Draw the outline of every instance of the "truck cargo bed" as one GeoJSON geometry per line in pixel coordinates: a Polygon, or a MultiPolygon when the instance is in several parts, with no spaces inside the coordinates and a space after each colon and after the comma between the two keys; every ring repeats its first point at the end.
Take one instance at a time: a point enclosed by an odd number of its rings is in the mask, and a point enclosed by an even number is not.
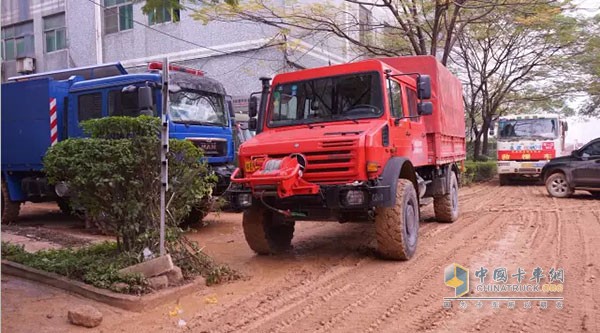
{"type": "Polygon", "coordinates": [[[62,127],[63,113],[56,111],[51,120],[51,105],[56,105],[55,110],[59,110],[63,104],[63,97],[68,89],[66,83],[56,81],[46,78],[28,81],[4,83],[2,87],[1,115],[2,119],[1,128],[2,150],[1,154],[3,171],[39,171],[42,167],[42,162],[48,148],[51,144],[51,138],[54,134],[57,141],[60,136],[62,127]],[[54,121],[55,126],[51,133],[51,125],[54,121]]]}
{"type": "Polygon", "coordinates": [[[450,71],[432,56],[416,56],[412,57],[378,58],[383,62],[405,73],[417,72],[428,75],[431,79],[432,95],[430,100],[433,105],[433,114],[423,117],[426,131],[429,150],[428,154],[429,164],[442,164],[464,160],[466,156],[464,106],[462,96],[462,84],[450,71]]]}

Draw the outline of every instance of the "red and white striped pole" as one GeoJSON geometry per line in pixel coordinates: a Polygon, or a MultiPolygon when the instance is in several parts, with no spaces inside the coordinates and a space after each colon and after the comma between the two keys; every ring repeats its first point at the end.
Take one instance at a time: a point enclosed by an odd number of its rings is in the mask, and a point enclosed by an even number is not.
{"type": "Polygon", "coordinates": [[[50,112],[50,136],[51,146],[55,145],[58,141],[58,132],[57,123],[58,125],[57,116],[57,110],[56,99],[54,98],[50,98],[49,108],[50,112]]]}

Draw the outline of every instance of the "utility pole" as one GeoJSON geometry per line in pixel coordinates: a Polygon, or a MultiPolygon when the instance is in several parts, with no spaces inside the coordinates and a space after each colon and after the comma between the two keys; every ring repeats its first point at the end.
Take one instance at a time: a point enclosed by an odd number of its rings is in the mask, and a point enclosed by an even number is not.
{"type": "Polygon", "coordinates": [[[169,126],[168,122],[169,104],[169,71],[168,58],[164,58],[162,69],[162,100],[161,131],[161,176],[160,209],[160,256],[165,256],[165,224],[166,202],[166,193],[168,190],[168,163],[167,154],[169,150],[169,126]]]}

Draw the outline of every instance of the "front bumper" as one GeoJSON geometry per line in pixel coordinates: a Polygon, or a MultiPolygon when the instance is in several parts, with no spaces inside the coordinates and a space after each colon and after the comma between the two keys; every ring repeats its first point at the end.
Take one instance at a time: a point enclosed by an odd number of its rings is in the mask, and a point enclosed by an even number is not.
{"type": "Polygon", "coordinates": [[[363,221],[373,218],[373,208],[384,205],[391,197],[391,189],[389,185],[380,185],[375,182],[365,183],[330,185],[320,185],[319,193],[315,195],[298,195],[282,198],[275,196],[267,196],[261,197],[259,192],[252,193],[250,187],[240,186],[232,186],[229,191],[233,204],[238,207],[247,208],[252,205],[253,201],[263,201],[268,205],[277,209],[296,213],[295,218],[299,220],[326,220],[363,221]],[[362,197],[359,203],[356,197],[362,197]],[[351,196],[355,201],[349,202],[351,196]],[[349,191],[353,192],[349,196],[349,191]]]}
{"type": "Polygon", "coordinates": [[[497,161],[497,170],[498,174],[505,174],[534,175],[538,175],[541,173],[542,169],[548,162],[548,160],[541,160],[537,161],[497,161]]]}
{"type": "Polygon", "coordinates": [[[235,166],[228,164],[223,165],[211,166],[212,170],[214,171],[218,178],[216,186],[213,192],[213,195],[218,196],[224,195],[228,188],[229,188],[231,175],[235,169],[235,166]]]}

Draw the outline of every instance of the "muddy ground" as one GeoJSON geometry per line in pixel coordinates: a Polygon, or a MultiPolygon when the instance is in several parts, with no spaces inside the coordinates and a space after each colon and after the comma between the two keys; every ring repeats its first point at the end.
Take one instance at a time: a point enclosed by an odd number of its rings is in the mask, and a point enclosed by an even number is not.
{"type": "MultiPolygon", "coordinates": [[[[376,257],[373,227],[369,225],[310,222],[297,224],[292,253],[280,256],[258,257],[246,245],[241,228],[241,215],[224,213],[207,217],[209,225],[189,235],[218,261],[226,263],[248,276],[245,280],[203,289],[179,300],[181,313],[172,316],[176,301],[143,313],[133,313],[103,305],[53,288],[2,275],[2,332],[72,332],[87,331],[118,332],[360,332],[447,332],[466,331],[515,332],[600,331],[600,249],[600,202],[582,192],[569,199],[550,199],[542,186],[526,185],[499,187],[497,181],[460,189],[461,218],[451,225],[434,222],[431,206],[423,209],[418,250],[412,260],[405,262],[384,261],[376,257]],[[496,310],[488,300],[479,309],[474,301],[468,301],[466,310],[455,300],[449,309],[443,307],[444,298],[453,296],[453,289],[444,285],[444,269],[453,262],[471,269],[471,290],[478,282],[473,272],[482,266],[489,269],[489,280],[495,267],[506,267],[510,275],[520,267],[524,269],[528,281],[534,268],[540,266],[546,276],[550,268],[564,269],[564,291],[560,293],[510,293],[501,296],[564,296],[563,308],[557,308],[555,300],[548,302],[548,308],[542,309],[537,301],[529,309],[519,300],[513,310],[503,301],[496,310]],[[69,326],[66,317],[67,307],[77,304],[92,304],[104,313],[104,323],[92,330],[69,326]],[[183,319],[185,326],[177,326],[179,319],[183,319]]],[[[51,230],[53,235],[67,235],[68,242],[93,241],[103,237],[89,234],[81,224],[58,213],[54,205],[26,205],[19,227],[51,230]]],[[[28,229],[21,235],[43,238],[44,232],[34,234],[28,229]]],[[[12,227],[3,230],[3,236],[18,232],[12,227]]],[[[472,292],[470,297],[500,295],[472,292]]],[[[62,243],[55,238],[49,242],[62,243]]]]}

